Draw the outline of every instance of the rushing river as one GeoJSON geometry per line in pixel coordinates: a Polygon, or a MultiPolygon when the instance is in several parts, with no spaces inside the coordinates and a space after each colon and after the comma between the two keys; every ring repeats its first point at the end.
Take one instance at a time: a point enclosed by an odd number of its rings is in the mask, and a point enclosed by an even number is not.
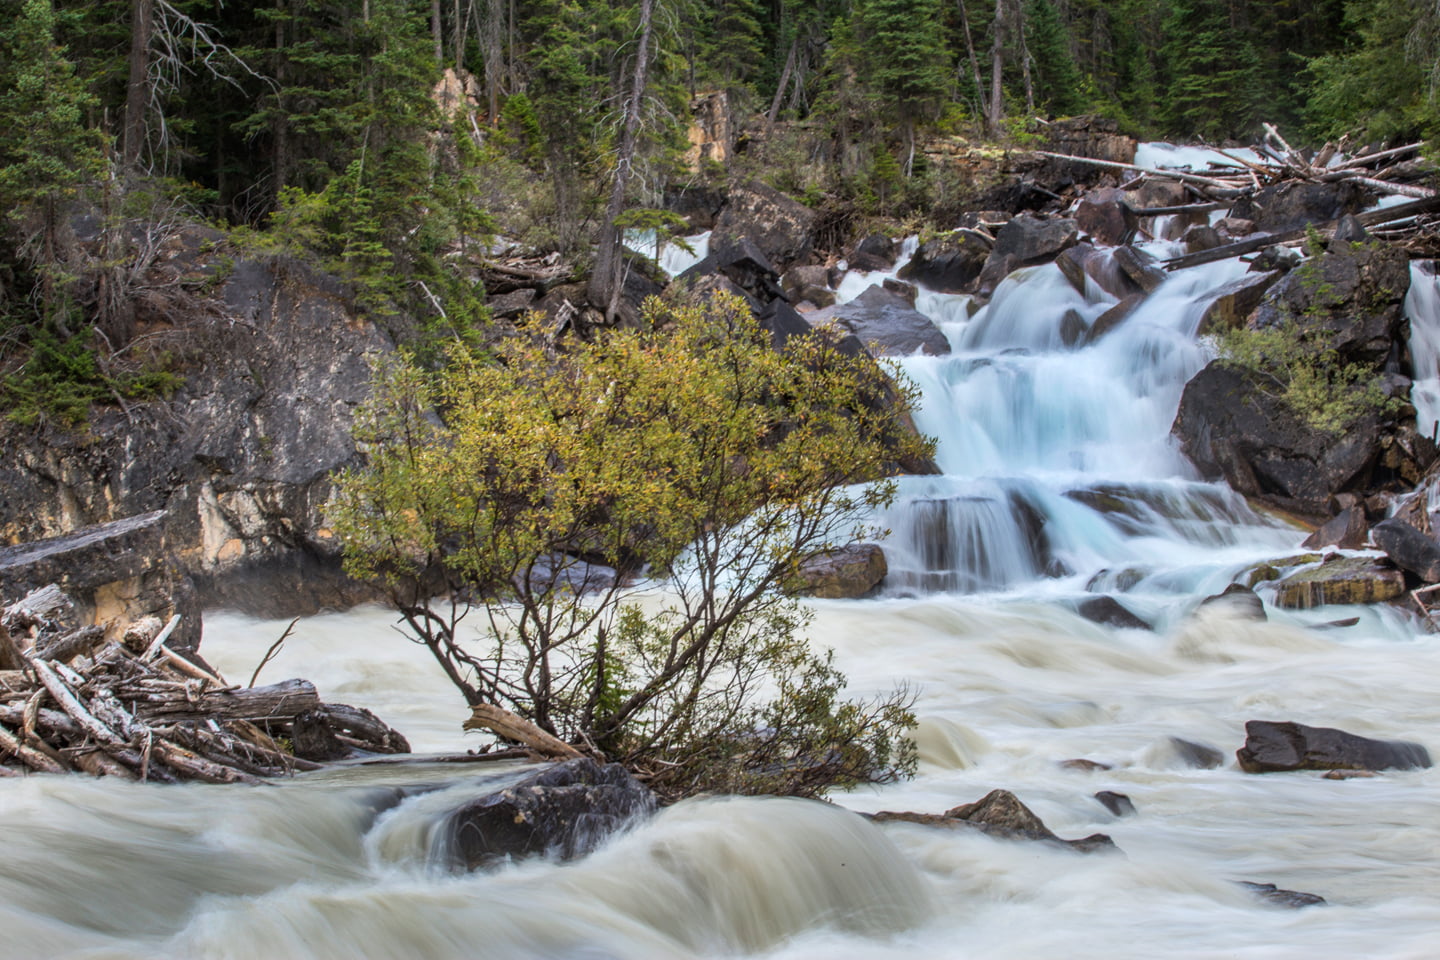
{"type": "MultiPolygon", "coordinates": [[[[1210,356],[1193,335],[1207,294],[1245,269],[1232,261],[1175,274],[1120,328],[1092,345],[1068,347],[1058,332],[1068,310],[1091,322],[1114,301],[1097,290],[1077,294],[1051,266],[1015,274],[974,317],[962,298],[923,294],[919,305],[943,327],[956,352],[904,362],[925,393],[918,423],[939,438],[943,476],[907,479],[889,517],[892,574],[885,596],[863,602],[815,602],[814,640],[832,647],[859,696],[909,682],[918,694],[920,774],[907,784],[834,796],[837,806],[775,799],[705,799],[680,803],[574,864],[531,861],[476,875],[454,875],[432,865],[433,827],[445,808],[514,770],[488,766],[337,769],[270,788],[162,787],[44,776],[0,781],[0,813],[8,848],[0,873],[4,958],[662,958],[727,955],[797,958],[1423,958],[1440,953],[1440,770],[1331,781],[1312,773],[1247,776],[1232,761],[1247,719],[1292,720],[1440,747],[1440,641],[1392,609],[1275,611],[1261,624],[1198,603],[1257,562],[1294,552],[1305,534],[1258,515],[1225,487],[1200,481],[1168,436],[1183,384],[1210,356]],[[940,812],[999,787],[1013,790],[1063,838],[1108,832],[1123,853],[1093,854],[906,824],[875,826],[841,809],[940,812]],[[1114,629],[1079,618],[1074,605],[1100,592],[1115,595],[1156,629],[1114,629]],[[1235,883],[1243,879],[1321,894],[1329,904],[1293,912],[1262,903],[1235,883]],[[1227,758],[1217,770],[1190,767],[1171,737],[1213,746],[1227,758]],[[1100,789],[1128,794],[1138,814],[1118,819],[1092,797],[1100,789]],[[395,785],[448,784],[394,804],[395,785]],[[1359,614],[1359,624],[1336,629],[1327,622],[1359,614]]],[[[425,753],[464,750],[463,704],[422,649],[403,641],[386,612],[373,608],[305,620],[264,675],[310,677],[325,698],[374,708],[425,753]]],[[[211,613],[203,650],[231,678],[245,678],[285,624],[211,613]]],[[[1435,277],[1419,269],[1411,316],[1434,337],[1435,277]]],[[[841,295],[855,296],[867,284],[851,277],[841,295]]]]}

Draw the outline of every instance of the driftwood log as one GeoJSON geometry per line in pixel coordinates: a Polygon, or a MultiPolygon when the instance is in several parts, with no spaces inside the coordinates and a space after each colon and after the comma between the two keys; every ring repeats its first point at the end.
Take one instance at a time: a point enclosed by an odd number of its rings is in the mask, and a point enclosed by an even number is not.
{"type": "Polygon", "coordinates": [[[406,740],[369,712],[341,704],[325,705],[309,681],[294,679],[259,687],[241,688],[227,684],[213,669],[165,645],[179,618],[162,627],[157,619],[136,622],[123,631],[123,641],[107,641],[103,627],[68,628],[69,600],[49,586],[4,609],[0,623],[0,777],[20,772],[55,773],[74,771],[141,781],[169,782],[262,783],[268,778],[320,767],[318,763],[281,746],[294,735],[297,716],[320,716],[344,755],[409,752],[406,740]]]}

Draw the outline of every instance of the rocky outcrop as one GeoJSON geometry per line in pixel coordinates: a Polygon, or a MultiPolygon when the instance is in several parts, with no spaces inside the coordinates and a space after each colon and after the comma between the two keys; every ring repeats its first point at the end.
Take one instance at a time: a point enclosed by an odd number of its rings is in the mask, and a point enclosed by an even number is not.
{"type": "Polygon", "coordinates": [[[463,806],[449,814],[442,828],[448,861],[458,869],[473,870],[513,858],[544,855],[568,860],[585,855],[632,820],[651,815],[657,806],[653,794],[619,764],[599,764],[586,757],[554,764],[463,806]]]}
{"type": "Polygon", "coordinates": [[[872,285],[854,300],[811,313],[806,318],[814,326],[832,325],[854,336],[877,356],[906,356],[919,352],[931,355],[942,355],[950,352],[949,342],[932,321],[917,311],[907,298],[877,285],[872,285]]]}
{"type": "Polygon", "coordinates": [[[1061,252],[1078,241],[1078,228],[1075,220],[1067,218],[1042,218],[1029,214],[1022,214],[1009,221],[998,233],[989,259],[993,261],[1012,256],[1019,267],[1050,262],[1061,252]]]}
{"type": "Polygon", "coordinates": [[[1300,770],[1372,770],[1429,768],[1432,760],[1424,746],[1411,742],[1374,740],[1333,728],[1311,727],[1295,722],[1253,721],[1246,722],[1246,742],[1237,752],[1237,759],[1242,770],[1249,773],[1282,772],[1300,770]]]}
{"type": "Polygon", "coordinates": [[[179,323],[146,330],[159,342],[171,344],[184,365],[185,383],[168,402],[132,404],[129,410],[97,409],[84,431],[45,430],[37,435],[9,425],[0,428],[0,536],[12,543],[68,534],[88,526],[164,511],[160,524],[164,547],[209,600],[214,585],[240,571],[275,571],[301,563],[315,576],[249,598],[270,616],[298,614],[354,600],[355,585],[338,573],[339,547],[322,519],[332,471],[353,461],[357,453],[349,436],[355,407],[367,395],[370,377],[366,355],[392,349],[388,335],[354,310],[344,286],[288,259],[240,260],[225,265],[198,243],[181,245],[170,266],[184,276],[214,275],[216,289],[210,307],[179,323]]]}
{"type": "Polygon", "coordinates": [[[1282,608],[1305,609],[1328,604],[1362,604],[1386,601],[1403,596],[1405,591],[1404,575],[1398,570],[1367,557],[1336,558],[1316,567],[1303,570],[1276,583],[1275,603],[1282,608]]]}
{"type": "Polygon", "coordinates": [[[921,243],[911,260],[897,273],[900,278],[918,283],[937,292],[955,294],[971,292],[990,254],[993,244],[989,238],[973,230],[961,229],[921,243]]]}
{"type": "Polygon", "coordinates": [[[889,269],[894,266],[898,250],[896,245],[892,239],[882,234],[873,234],[861,240],[849,253],[846,258],[849,269],[870,272],[889,269]]]}
{"type": "Polygon", "coordinates": [[[1231,208],[1230,219],[1252,220],[1254,230],[1270,233],[1277,233],[1302,227],[1310,223],[1322,223],[1337,219],[1343,215],[1360,213],[1371,200],[1363,187],[1350,182],[1330,183],[1291,181],[1261,188],[1254,196],[1242,199],[1231,208]]]}
{"type": "Polygon", "coordinates": [[[881,584],[889,569],[881,546],[871,543],[850,545],[809,557],[800,564],[798,574],[801,582],[797,592],[803,595],[828,599],[854,599],[869,595],[881,584]]]}
{"type": "Polygon", "coordinates": [[[742,240],[751,240],[777,270],[782,271],[794,264],[807,262],[813,248],[816,217],[813,210],[758,181],[750,181],[731,190],[726,204],[716,220],[711,241],[711,250],[721,251],[742,240]]]}

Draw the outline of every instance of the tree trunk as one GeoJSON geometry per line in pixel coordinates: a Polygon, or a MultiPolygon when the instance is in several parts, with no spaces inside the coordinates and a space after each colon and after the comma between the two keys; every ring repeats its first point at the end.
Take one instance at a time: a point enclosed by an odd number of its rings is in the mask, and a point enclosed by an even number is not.
{"type": "Polygon", "coordinates": [[[597,308],[603,308],[606,322],[613,324],[623,283],[624,262],[621,230],[615,223],[624,210],[626,192],[631,180],[640,124],[640,114],[647,78],[653,7],[653,0],[640,0],[640,19],[641,33],[616,163],[615,173],[597,252],[595,269],[590,282],[589,299],[597,308]]]}
{"type": "Polygon", "coordinates": [[[134,169],[138,164],[145,136],[146,109],[149,97],[149,53],[153,32],[153,0],[133,0],[131,8],[131,33],[125,108],[122,136],[122,160],[126,169],[134,169]]]}
{"type": "Polygon", "coordinates": [[[491,125],[499,125],[499,98],[504,73],[503,52],[503,36],[505,17],[504,0],[485,0],[485,25],[483,33],[484,56],[487,91],[488,118],[491,125]]]}
{"type": "Polygon", "coordinates": [[[1002,76],[1003,64],[1004,10],[1005,0],[996,0],[994,21],[993,26],[991,94],[987,122],[991,135],[998,134],[1003,116],[1003,89],[1002,76]]]}
{"type": "Polygon", "coordinates": [[[1016,34],[1019,40],[1023,79],[1028,115],[1033,116],[1035,112],[1035,102],[1031,68],[1031,60],[1025,35],[1025,25],[1022,5],[1017,3],[1014,10],[1016,34]]]}
{"type": "Polygon", "coordinates": [[[437,64],[443,66],[444,58],[444,51],[441,6],[441,0],[431,0],[431,29],[434,48],[434,56],[437,64]]]}
{"type": "Polygon", "coordinates": [[[794,69],[799,43],[799,31],[796,35],[791,44],[767,117],[765,130],[767,138],[776,121],[787,85],[794,69]]]}
{"type": "Polygon", "coordinates": [[[959,11],[965,39],[968,60],[971,69],[977,106],[983,104],[985,88],[971,32],[965,0],[958,0],[959,11]]]}

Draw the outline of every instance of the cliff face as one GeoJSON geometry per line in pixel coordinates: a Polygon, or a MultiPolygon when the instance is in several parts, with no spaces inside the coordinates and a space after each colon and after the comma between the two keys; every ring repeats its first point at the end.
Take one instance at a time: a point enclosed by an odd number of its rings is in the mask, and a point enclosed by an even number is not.
{"type": "MultiPolygon", "coordinates": [[[[10,544],[70,533],[87,526],[164,509],[164,548],[199,588],[204,601],[280,615],[351,603],[364,596],[338,574],[339,549],[323,523],[323,507],[330,493],[329,474],[356,456],[350,433],[354,409],[368,391],[367,354],[394,349],[387,335],[352,310],[338,283],[291,260],[227,260],[207,315],[185,318],[167,332],[188,358],[184,385],[172,399],[95,412],[89,424],[77,430],[0,428],[0,540],[10,544]],[[284,589],[263,589],[262,581],[281,576],[284,589]]],[[[180,242],[171,266],[183,273],[214,271],[200,242],[180,242]]]]}

